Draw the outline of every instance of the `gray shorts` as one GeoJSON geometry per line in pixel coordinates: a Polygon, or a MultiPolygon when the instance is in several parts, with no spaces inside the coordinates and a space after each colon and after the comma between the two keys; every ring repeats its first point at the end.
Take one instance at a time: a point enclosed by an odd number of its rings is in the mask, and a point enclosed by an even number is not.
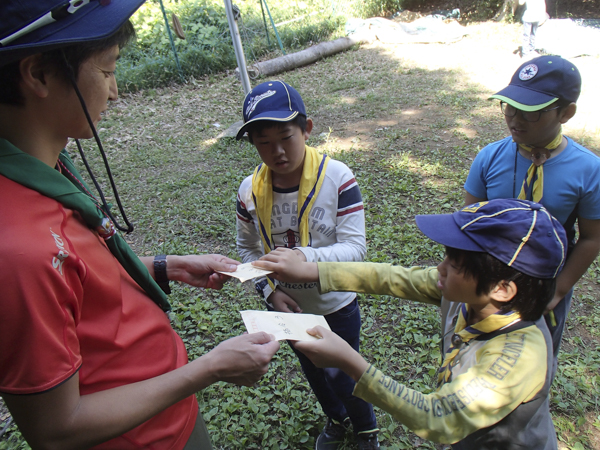
{"type": "Polygon", "coordinates": [[[195,425],[193,430],[183,450],[212,450],[212,445],[210,437],[205,423],[202,416],[201,412],[199,411],[195,425]]]}

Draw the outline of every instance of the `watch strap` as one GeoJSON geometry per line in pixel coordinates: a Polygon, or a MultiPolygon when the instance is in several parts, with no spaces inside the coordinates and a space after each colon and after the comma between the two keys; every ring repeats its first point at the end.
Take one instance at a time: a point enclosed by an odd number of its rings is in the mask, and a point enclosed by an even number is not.
{"type": "Polygon", "coordinates": [[[171,290],[169,284],[169,280],[167,276],[167,255],[156,255],[153,262],[154,272],[154,277],[156,282],[159,286],[166,294],[170,294],[171,290]]]}

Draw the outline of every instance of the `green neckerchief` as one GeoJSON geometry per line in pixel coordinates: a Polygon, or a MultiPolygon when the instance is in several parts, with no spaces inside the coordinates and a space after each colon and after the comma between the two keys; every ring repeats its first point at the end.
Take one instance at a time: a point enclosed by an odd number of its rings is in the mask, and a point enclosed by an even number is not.
{"type": "Polygon", "coordinates": [[[92,195],[74,166],[65,149],[61,152],[58,163],[62,170],[63,174],[37,159],[21,151],[4,139],[0,139],[0,174],[13,181],[55,200],[70,209],[77,211],[91,229],[97,231],[104,240],[112,253],[133,279],[161,309],[168,312],[171,308],[166,295],[150,275],[147,268],[133,252],[123,238],[116,231],[112,222],[99,203],[92,195]]]}

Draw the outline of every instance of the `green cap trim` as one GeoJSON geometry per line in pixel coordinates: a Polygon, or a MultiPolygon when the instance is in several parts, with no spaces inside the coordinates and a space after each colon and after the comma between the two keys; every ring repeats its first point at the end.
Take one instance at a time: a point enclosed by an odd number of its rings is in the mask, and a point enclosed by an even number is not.
{"type": "Polygon", "coordinates": [[[504,96],[500,95],[493,95],[488,99],[497,99],[502,101],[520,110],[528,112],[537,111],[546,107],[558,100],[558,97],[553,99],[548,102],[542,104],[536,105],[528,105],[522,104],[514,100],[504,96]]]}

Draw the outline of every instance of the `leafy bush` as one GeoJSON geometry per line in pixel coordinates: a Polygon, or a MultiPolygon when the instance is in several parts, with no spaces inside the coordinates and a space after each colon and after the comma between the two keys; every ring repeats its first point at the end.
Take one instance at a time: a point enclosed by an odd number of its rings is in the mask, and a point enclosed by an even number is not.
{"type": "Polygon", "coordinates": [[[394,13],[406,7],[405,4],[407,0],[363,0],[365,1],[353,2],[353,8],[359,17],[368,18],[366,17],[390,16],[394,13]]]}
{"type": "Polygon", "coordinates": [[[225,70],[235,66],[235,55],[231,44],[224,6],[204,0],[192,0],[187,2],[167,4],[166,11],[168,19],[174,13],[179,17],[186,36],[185,40],[179,39],[173,34],[173,46],[168,33],[160,6],[157,2],[146,2],[132,18],[138,37],[137,42],[125,49],[119,64],[119,86],[122,90],[131,91],[164,85],[174,81],[180,81],[181,76],[187,79],[225,70]],[[181,68],[181,74],[174,56],[173,47],[175,47],[181,68]]]}
{"type": "MultiPolygon", "coordinates": [[[[235,68],[237,64],[223,2],[214,0],[163,1],[167,18],[170,22],[173,13],[178,16],[185,34],[185,40],[178,38],[171,32],[172,42],[165,24],[165,20],[159,1],[146,2],[132,18],[138,37],[136,42],[124,50],[119,65],[118,81],[121,90],[130,91],[162,86],[169,83],[194,78],[235,68]],[[174,46],[179,62],[179,68],[173,52],[174,46]]],[[[336,13],[331,0],[312,1],[310,7],[304,2],[286,2],[282,0],[270,0],[267,5],[275,23],[290,22],[276,27],[285,50],[299,49],[330,38],[336,33],[340,34],[345,23],[345,18],[336,13]]],[[[243,2],[240,8],[242,19],[238,21],[248,64],[274,51],[277,39],[268,17],[266,28],[259,2],[243,2]]]]}

